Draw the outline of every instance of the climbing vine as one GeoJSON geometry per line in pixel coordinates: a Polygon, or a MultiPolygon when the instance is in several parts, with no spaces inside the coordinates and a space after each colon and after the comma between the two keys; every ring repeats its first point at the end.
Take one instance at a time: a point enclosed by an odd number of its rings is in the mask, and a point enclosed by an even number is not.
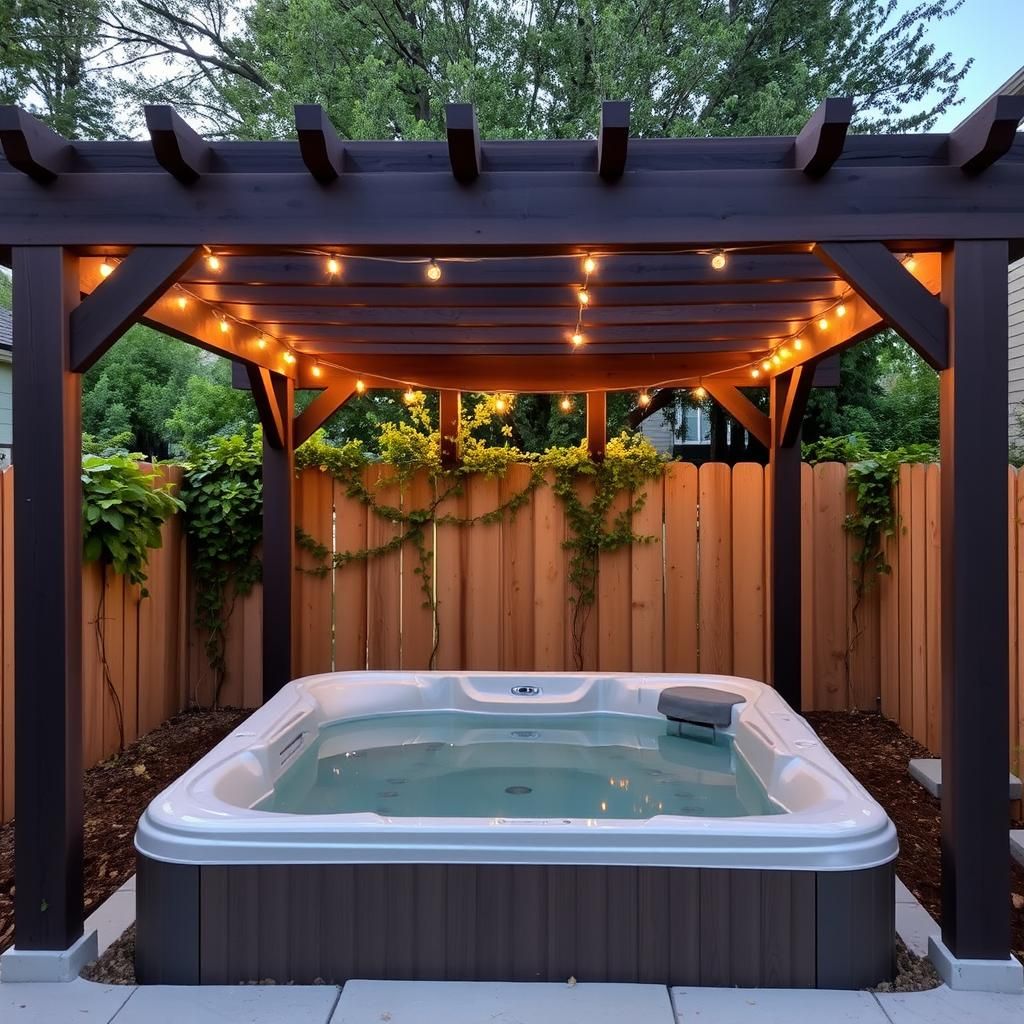
{"type": "Polygon", "coordinates": [[[225,679],[225,630],[237,597],[248,594],[262,573],[257,552],[262,533],[262,445],[260,433],[255,430],[251,436],[216,437],[192,453],[186,463],[181,495],[185,511],[185,529],[189,544],[195,592],[195,622],[205,635],[205,652],[214,676],[214,705],[218,704],[225,679]]]}
{"type": "MultiPolygon", "coordinates": [[[[600,552],[651,539],[634,535],[631,518],[644,504],[643,484],[662,473],[662,458],[643,436],[624,434],[608,442],[605,460],[596,464],[589,456],[585,442],[577,446],[549,449],[541,456],[529,455],[507,442],[512,431],[501,419],[514,400],[512,395],[489,395],[463,414],[458,427],[459,465],[451,469],[441,466],[441,434],[433,427],[420,395],[411,394],[411,423],[381,425],[379,443],[381,460],[393,468],[390,475],[381,476],[376,487],[366,486],[363,470],[371,461],[359,441],[331,447],[318,433],[296,451],[296,468],[317,467],[342,482],[348,497],[397,527],[394,535],[381,545],[333,553],[303,530],[297,530],[298,543],[315,561],[312,573],[321,574],[411,545],[417,553],[416,573],[419,577],[425,606],[435,613],[437,604],[432,575],[432,553],[425,540],[435,528],[447,526],[468,527],[514,518],[551,474],[553,491],[565,505],[571,536],[562,543],[570,553],[569,576],[574,660],[581,669],[583,636],[595,598],[600,552]],[[532,471],[526,484],[492,509],[468,518],[443,510],[451,496],[461,493],[465,479],[472,474],[502,477],[511,464],[531,463],[532,471]],[[424,471],[434,486],[433,498],[421,507],[383,503],[377,490],[381,484],[406,484],[415,473],[424,471]],[[497,422],[505,444],[491,444],[480,434],[497,422]],[[616,496],[624,491],[630,494],[629,505],[609,518],[616,496]],[[585,501],[577,485],[582,478],[593,481],[593,496],[585,501]]],[[[431,666],[437,653],[436,617],[431,666]]]]}
{"type": "MultiPolygon", "coordinates": [[[[162,546],[161,526],[170,516],[184,506],[172,492],[172,484],[158,482],[158,470],[145,468],[140,454],[107,448],[100,452],[86,451],[82,458],[82,486],[83,559],[99,563],[102,577],[95,617],[93,623],[105,687],[113,705],[119,736],[119,750],[125,746],[124,716],[121,700],[113,681],[107,656],[103,624],[108,570],[112,569],[139,587],[141,596],[146,597],[148,551],[162,546]]],[[[86,444],[91,446],[91,439],[85,438],[86,444]]]]}

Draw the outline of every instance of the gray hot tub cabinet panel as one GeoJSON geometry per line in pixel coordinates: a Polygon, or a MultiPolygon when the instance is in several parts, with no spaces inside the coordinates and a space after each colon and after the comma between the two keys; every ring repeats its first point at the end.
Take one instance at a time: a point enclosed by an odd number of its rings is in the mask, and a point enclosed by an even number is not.
{"type": "Polygon", "coordinates": [[[850,872],[553,865],[381,864],[198,866],[168,864],[139,856],[137,974],[142,983],[227,984],[270,978],[282,983],[343,982],[351,978],[409,980],[604,981],[707,986],[861,988],[892,977],[894,961],[894,889],[892,865],[850,872]]]}

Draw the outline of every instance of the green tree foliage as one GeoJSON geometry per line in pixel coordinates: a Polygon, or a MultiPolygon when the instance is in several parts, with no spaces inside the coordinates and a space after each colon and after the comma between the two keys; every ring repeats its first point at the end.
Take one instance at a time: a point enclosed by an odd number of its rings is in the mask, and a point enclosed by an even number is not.
{"type": "Polygon", "coordinates": [[[255,405],[249,392],[232,388],[230,362],[220,358],[201,362],[200,370],[189,377],[175,407],[165,422],[165,435],[169,446],[189,453],[216,435],[234,434],[256,425],[258,421],[255,405]]]}
{"type": "Polygon", "coordinates": [[[110,101],[110,66],[103,52],[100,22],[101,4],[96,0],[0,0],[0,101],[7,103],[18,103],[39,116],[60,134],[73,138],[107,138],[114,129],[114,108],[110,101]]]}

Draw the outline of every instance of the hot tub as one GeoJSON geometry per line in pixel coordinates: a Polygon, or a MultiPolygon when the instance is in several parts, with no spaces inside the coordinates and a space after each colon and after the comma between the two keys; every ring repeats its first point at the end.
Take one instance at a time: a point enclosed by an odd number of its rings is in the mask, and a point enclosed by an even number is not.
{"type": "Polygon", "coordinates": [[[860,988],[890,978],[894,961],[894,825],[773,689],[752,680],[714,675],[358,672],[318,675],[291,683],[153,801],[138,824],[137,973],[142,982],[183,983],[389,979],[642,981],[666,984],[860,988]],[[693,698],[680,723],[657,710],[678,686],[693,698]],[[720,710],[702,719],[701,700],[718,697],[720,710]]]}

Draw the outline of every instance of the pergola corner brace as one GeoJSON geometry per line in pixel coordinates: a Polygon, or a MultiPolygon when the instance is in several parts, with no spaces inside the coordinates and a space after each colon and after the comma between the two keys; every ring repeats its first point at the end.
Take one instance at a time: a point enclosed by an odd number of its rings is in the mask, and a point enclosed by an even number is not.
{"type": "Polygon", "coordinates": [[[769,417],[754,405],[735,385],[724,383],[710,377],[703,380],[703,385],[712,398],[766,448],[771,447],[771,426],[769,417]]]}
{"type": "Polygon", "coordinates": [[[310,437],[357,392],[356,377],[349,375],[344,375],[332,380],[294,420],[293,437],[293,446],[298,447],[310,437]]]}

